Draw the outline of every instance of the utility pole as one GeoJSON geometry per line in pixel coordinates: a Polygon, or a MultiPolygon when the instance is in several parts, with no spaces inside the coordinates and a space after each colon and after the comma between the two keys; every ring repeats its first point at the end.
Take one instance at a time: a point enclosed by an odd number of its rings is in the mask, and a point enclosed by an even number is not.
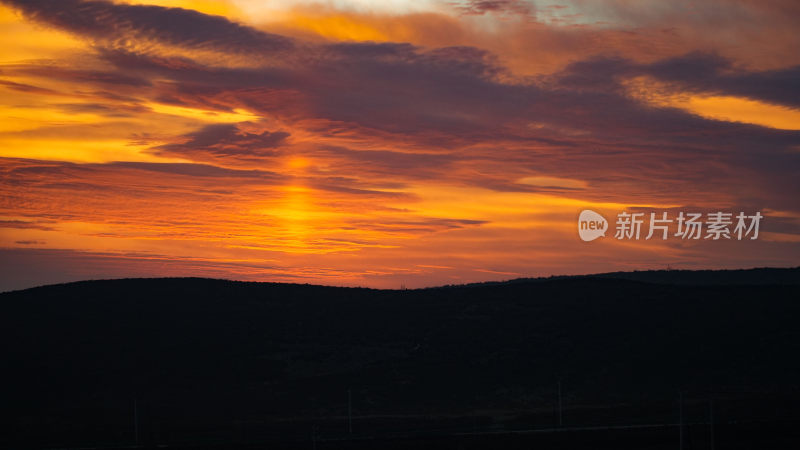
{"type": "Polygon", "coordinates": [[[684,431],[683,402],[683,392],[679,390],[679,446],[680,450],[684,450],[684,431]]]}
{"type": "Polygon", "coordinates": [[[559,377],[558,382],[558,425],[560,428],[563,424],[562,402],[562,389],[561,380],[559,377]]]}
{"type": "Polygon", "coordinates": [[[353,431],[352,426],[352,400],[351,389],[348,389],[348,430],[351,435],[353,431]]]}
{"type": "Polygon", "coordinates": [[[714,423],[714,409],[713,398],[709,402],[709,423],[710,449],[715,450],[715,446],[714,423]]]}
{"type": "Polygon", "coordinates": [[[139,428],[138,407],[137,400],[134,396],[133,407],[133,423],[134,429],[135,445],[138,446],[139,444],[139,428]]]}
{"type": "Polygon", "coordinates": [[[317,427],[318,426],[314,425],[312,427],[312,446],[313,450],[316,450],[317,448],[317,427]]]}

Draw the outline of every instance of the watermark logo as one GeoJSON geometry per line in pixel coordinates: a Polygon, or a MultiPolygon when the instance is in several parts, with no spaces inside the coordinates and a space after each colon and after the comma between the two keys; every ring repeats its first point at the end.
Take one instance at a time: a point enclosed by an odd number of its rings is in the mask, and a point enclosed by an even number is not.
{"type": "MultiPolygon", "coordinates": [[[[736,215],[730,212],[713,212],[705,214],[692,212],[688,213],[681,212],[673,219],[666,210],[659,213],[652,212],[647,215],[641,212],[631,213],[624,211],[616,215],[615,231],[614,238],[618,240],[645,240],[656,239],[667,240],[670,236],[686,240],[729,240],[758,239],[760,223],[764,216],[758,211],[751,215],[740,212],[736,215]],[[645,235],[643,228],[647,231],[645,235]]],[[[591,210],[582,210],[578,220],[578,230],[581,240],[588,242],[605,236],[609,225],[603,216],[591,210]]]]}
{"type": "Polygon", "coordinates": [[[579,214],[578,225],[578,229],[579,235],[582,240],[587,242],[592,241],[600,237],[604,237],[605,233],[608,228],[608,221],[600,214],[591,210],[584,210],[579,214]]]}

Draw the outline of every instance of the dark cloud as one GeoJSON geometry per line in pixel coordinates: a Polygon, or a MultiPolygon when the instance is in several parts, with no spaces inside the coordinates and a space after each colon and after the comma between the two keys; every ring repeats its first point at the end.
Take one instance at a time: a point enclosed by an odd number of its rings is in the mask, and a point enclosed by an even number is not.
{"type": "Polygon", "coordinates": [[[159,85],[159,100],[179,104],[220,108],[215,98],[224,95],[226,99],[235,99],[240,106],[266,114],[297,115],[354,123],[373,129],[436,138],[435,133],[445,133],[447,137],[486,134],[512,116],[519,118],[538,93],[536,87],[505,84],[495,80],[505,72],[490,53],[473,48],[461,47],[425,50],[406,44],[349,43],[321,46],[316,51],[317,57],[298,61],[290,68],[232,68],[206,67],[189,60],[176,65],[167,59],[121,51],[105,52],[103,57],[127,73],[140,73],[173,81],[159,85]]]}
{"type": "MultiPolygon", "coordinates": [[[[115,53],[112,59],[127,71],[134,71],[139,60],[153,77],[177,81],[158,85],[159,98],[229,110],[234,104],[263,115],[326,121],[313,132],[333,136],[341,129],[375,143],[372,148],[320,147],[312,153],[327,158],[333,168],[395,181],[440,177],[497,190],[544,191],[541,187],[522,186],[514,181],[532,172],[580,178],[603,190],[627,193],[635,185],[645,197],[662,198],[668,193],[714,188],[718,197],[732,193],[738,175],[760,168],[749,178],[758,182],[762,198],[770,190],[764,183],[787,185],[794,180],[797,154],[790,149],[800,144],[800,132],[772,129],[751,124],[709,120],[675,108],[656,107],[631,98],[623,82],[634,76],[649,75],[682,89],[746,95],[765,99],[769,77],[786,80],[775,92],[791,91],[792,78],[773,72],[747,72],[716,55],[697,53],[644,65],[622,58],[593,58],[572,64],[559,73],[533,80],[510,78],[493,55],[470,47],[423,49],[405,44],[328,44],[318,48],[317,57],[297,62],[291,69],[263,69],[208,68],[196,63],[178,65],[142,55],[115,53]],[[764,80],[760,94],[742,80],[764,80]],[[516,161],[514,168],[493,162],[516,161]],[[697,164],[698,157],[717,169],[697,164]],[[455,169],[469,167],[468,176],[455,169]]],[[[221,125],[186,136],[187,142],[165,146],[155,151],[173,151],[206,161],[210,158],[245,158],[271,155],[277,135],[244,135],[232,125],[221,125]]],[[[779,204],[787,207],[791,200],[778,194],[779,204]]]]}
{"type": "Polygon", "coordinates": [[[800,107],[800,66],[796,66],[774,70],[753,72],[734,67],[732,63],[716,55],[703,53],[693,53],[682,57],[666,60],[642,67],[641,70],[659,79],[677,83],[689,90],[701,92],[747,97],[752,99],[795,107],[800,107]]]}
{"type": "Polygon", "coordinates": [[[6,80],[0,80],[0,85],[5,86],[11,89],[18,91],[30,93],[43,94],[52,94],[56,92],[49,89],[31,85],[23,83],[19,83],[6,80]]]}
{"type": "Polygon", "coordinates": [[[183,143],[162,145],[153,149],[156,154],[174,154],[199,157],[202,153],[212,156],[269,156],[274,154],[274,149],[284,144],[290,134],[282,131],[255,133],[249,133],[242,131],[234,124],[211,124],[183,137],[187,140],[183,143]]]}
{"type": "MultiPolygon", "coordinates": [[[[405,44],[330,44],[319,49],[320,58],[306,60],[290,69],[263,69],[209,68],[193,62],[177,66],[158,58],[122,52],[108,53],[107,58],[125,71],[147,70],[149,75],[176,81],[158,86],[158,101],[228,110],[231,101],[255,112],[299,118],[319,118],[412,138],[423,145],[460,147],[469,143],[516,139],[553,144],[576,140],[570,132],[602,138],[627,136],[629,145],[634,138],[653,145],[663,138],[682,145],[702,145],[704,139],[741,140],[774,141],[785,144],[795,140],[793,135],[750,125],[709,121],[678,110],[657,109],[629,97],[621,83],[626,77],[647,74],[694,89],[726,90],[731,95],[746,95],[765,97],[770,93],[769,80],[784,80],[784,85],[775,88],[773,98],[781,92],[791,93],[792,78],[787,72],[761,73],[732,72],[728,62],[716,56],[688,55],[684,58],[643,65],[619,58],[597,58],[575,63],[563,71],[542,80],[512,80],[492,55],[469,46],[426,50],[405,44]],[[549,125],[533,129],[527,126],[532,123],[549,125]]],[[[244,148],[233,145],[229,151],[214,149],[219,154],[243,153],[244,148]]]]}
{"type": "Polygon", "coordinates": [[[186,9],[144,5],[117,4],[99,0],[2,0],[2,2],[12,6],[23,12],[30,19],[87,37],[122,45],[131,40],[153,40],[167,44],[196,49],[207,49],[228,52],[251,52],[264,53],[290,49],[293,45],[290,39],[238,24],[220,16],[213,16],[186,9]]]}
{"type": "Polygon", "coordinates": [[[407,46],[375,46],[367,44],[334,47],[340,58],[318,62],[309,68],[314,73],[325,74],[324,79],[300,88],[313,99],[308,103],[313,115],[349,122],[355,122],[370,128],[411,135],[423,135],[428,132],[442,132],[452,136],[469,136],[495,129],[511,117],[520,117],[539,92],[533,87],[499,83],[496,79],[503,70],[490,54],[473,48],[457,47],[425,51],[407,46]]]}
{"type": "Polygon", "coordinates": [[[199,84],[229,89],[238,88],[273,86],[287,86],[292,82],[297,83],[297,67],[292,71],[275,67],[241,68],[215,67],[204,65],[186,57],[175,56],[165,57],[133,52],[125,49],[110,49],[104,48],[98,50],[101,57],[126,73],[135,73],[145,77],[164,76],[171,80],[190,84],[189,88],[199,84]]]}
{"type": "Polygon", "coordinates": [[[50,65],[36,65],[28,64],[26,65],[17,65],[7,66],[6,68],[9,73],[17,76],[26,75],[49,79],[55,79],[90,85],[97,85],[102,86],[106,85],[115,86],[143,87],[152,85],[148,78],[133,76],[125,73],[96,70],[71,69],[50,65]]]}
{"type": "Polygon", "coordinates": [[[35,229],[49,231],[53,230],[52,226],[44,225],[44,223],[51,223],[52,222],[34,221],[10,220],[0,220],[0,228],[30,229],[35,229]]]}
{"type": "Polygon", "coordinates": [[[358,165],[366,169],[380,166],[389,171],[412,171],[416,172],[430,170],[439,171],[458,159],[456,154],[407,152],[384,150],[355,150],[337,146],[326,146],[318,153],[323,155],[327,154],[335,158],[340,158],[358,165]]]}
{"type": "Polygon", "coordinates": [[[0,167],[3,172],[4,185],[35,186],[45,183],[49,185],[58,181],[66,183],[74,182],[94,186],[104,187],[108,176],[119,175],[121,185],[123,176],[128,176],[147,181],[159,182],[158,173],[166,180],[175,176],[182,176],[196,178],[225,178],[245,183],[264,184],[274,184],[286,180],[283,175],[260,169],[233,169],[198,163],[169,163],[131,162],[125,161],[105,163],[76,163],[55,161],[25,164],[20,164],[18,159],[0,158],[0,167]],[[142,172],[150,173],[144,177],[142,172]]]}
{"type": "Polygon", "coordinates": [[[559,86],[581,90],[599,90],[620,89],[618,81],[635,76],[646,75],[671,84],[676,88],[686,92],[746,97],[751,99],[793,107],[800,107],[800,66],[764,71],[752,71],[737,66],[731,61],[715,53],[693,52],[682,56],[658,61],[648,64],[637,63],[623,58],[599,57],[573,63],[554,77],[559,86]]]}
{"type": "Polygon", "coordinates": [[[79,113],[90,113],[99,114],[108,117],[131,117],[135,114],[149,112],[148,108],[135,104],[124,105],[116,104],[86,103],[60,103],[53,107],[69,113],[81,114],[79,113]]]}
{"type": "Polygon", "coordinates": [[[282,180],[283,176],[269,171],[254,169],[230,169],[211,165],[191,163],[160,163],[138,162],[113,162],[113,163],[90,165],[99,168],[111,168],[115,167],[135,169],[144,171],[160,173],[172,175],[180,175],[194,177],[228,178],[251,179],[259,180],[265,182],[282,180]]]}
{"type": "Polygon", "coordinates": [[[483,15],[489,13],[502,13],[529,16],[534,13],[534,8],[532,3],[524,0],[468,0],[454,3],[457,9],[466,15],[483,15]]]}

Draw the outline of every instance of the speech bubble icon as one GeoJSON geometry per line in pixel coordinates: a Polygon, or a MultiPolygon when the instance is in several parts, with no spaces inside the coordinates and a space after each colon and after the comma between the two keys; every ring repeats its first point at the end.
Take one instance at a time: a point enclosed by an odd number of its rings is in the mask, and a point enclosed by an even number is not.
{"type": "Polygon", "coordinates": [[[603,216],[598,213],[591,210],[584,210],[579,214],[578,225],[578,229],[579,235],[582,240],[587,242],[592,241],[602,236],[605,236],[605,233],[608,228],[608,222],[603,216]]]}

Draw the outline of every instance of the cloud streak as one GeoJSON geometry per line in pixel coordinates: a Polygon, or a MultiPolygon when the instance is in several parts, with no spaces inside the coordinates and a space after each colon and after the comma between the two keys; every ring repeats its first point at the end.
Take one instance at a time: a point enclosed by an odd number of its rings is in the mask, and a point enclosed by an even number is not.
{"type": "Polygon", "coordinates": [[[224,17],[204,14],[196,11],[179,8],[167,8],[158,6],[118,4],[100,0],[2,0],[6,4],[15,7],[31,20],[84,36],[112,46],[126,47],[129,41],[155,41],[159,43],[197,49],[206,49],[225,52],[268,53],[291,49],[293,45],[290,39],[257,30],[236,23],[224,17]]]}

